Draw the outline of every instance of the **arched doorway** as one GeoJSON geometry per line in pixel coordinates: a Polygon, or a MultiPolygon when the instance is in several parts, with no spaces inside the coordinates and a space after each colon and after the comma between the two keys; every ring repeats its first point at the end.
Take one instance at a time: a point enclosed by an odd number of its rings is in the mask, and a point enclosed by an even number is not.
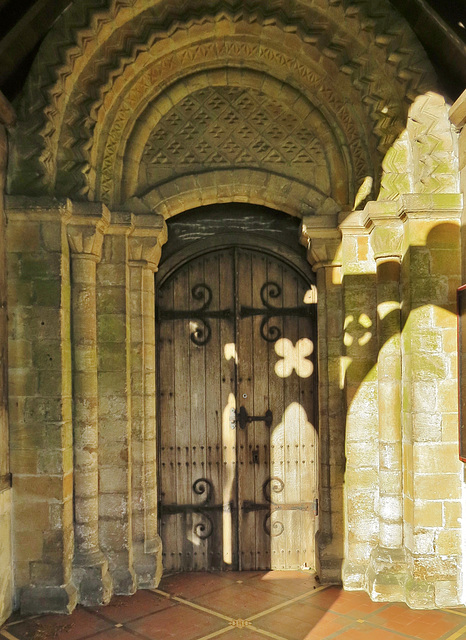
{"type": "MultiPolygon", "coordinates": [[[[158,394],[159,436],[159,510],[165,570],[258,569],[296,569],[303,566],[315,567],[315,538],[318,509],[317,495],[316,364],[316,290],[307,263],[286,245],[288,229],[282,228],[281,241],[252,233],[254,208],[235,210],[234,221],[223,220],[221,234],[215,234],[215,214],[209,227],[210,238],[182,244],[162,265],[157,278],[158,350],[159,375],[158,394]]],[[[260,220],[268,219],[276,233],[286,221],[276,214],[260,209],[260,220]]]]}

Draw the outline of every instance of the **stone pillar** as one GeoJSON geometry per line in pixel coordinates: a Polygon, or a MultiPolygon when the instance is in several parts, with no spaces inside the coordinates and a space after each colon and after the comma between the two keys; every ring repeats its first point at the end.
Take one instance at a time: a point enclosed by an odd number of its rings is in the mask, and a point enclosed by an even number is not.
{"type": "Polygon", "coordinates": [[[133,567],[132,522],[131,454],[132,448],[131,419],[130,345],[129,272],[127,250],[127,237],[131,230],[131,213],[112,211],[112,223],[105,236],[101,259],[97,266],[97,312],[99,424],[99,536],[100,546],[108,561],[115,595],[129,595],[136,591],[136,582],[133,567]]]}
{"type": "Polygon", "coordinates": [[[11,480],[9,464],[8,388],[8,359],[7,290],[5,238],[6,226],[5,222],[4,199],[8,151],[7,127],[15,124],[16,116],[11,106],[0,92],[0,565],[3,569],[3,576],[0,580],[0,626],[11,613],[13,601],[13,564],[11,540],[11,480]]]}
{"type": "Polygon", "coordinates": [[[461,281],[460,221],[462,210],[462,199],[460,194],[411,194],[400,198],[400,206],[406,219],[402,281],[403,435],[404,542],[410,565],[410,579],[406,586],[406,602],[413,608],[456,606],[459,601],[459,574],[461,569],[462,541],[461,530],[462,466],[458,458],[458,411],[456,290],[461,281]]]}
{"type": "Polygon", "coordinates": [[[9,330],[9,387],[10,461],[13,478],[14,507],[13,534],[15,552],[15,585],[23,614],[29,615],[44,612],[71,612],[76,605],[77,595],[72,580],[74,534],[73,529],[73,472],[70,319],[70,265],[66,223],[69,218],[69,202],[53,199],[10,196],[5,200],[8,219],[7,232],[9,330]]]}
{"type": "Polygon", "coordinates": [[[374,202],[365,207],[374,225],[371,239],[376,265],[378,364],[379,477],[379,542],[371,555],[371,561],[366,577],[368,591],[373,600],[404,600],[407,572],[406,557],[403,546],[402,428],[401,417],[402,366],[401,349],[401,317],[400,284],[403,231],[403,224],[398,216],[398,204],[393,202],[386,203],[374,202]]]}
{"type": "Polygon", "coordinates": [[[71,311],[73,358],[73,409],[75,553],[73,579],[79,591],[79,601],[86,606],[108,603],[112,593],[112,582],[108,572],[108,564],[100,549],[99,542],[98,449],[97,343],[96,308],[96,264],[100,260],[104,232],[110,221],[110,215],[105,206],[92,203],[74,204],[67,229],[71,255],[71,311]]]}
{"type": "Polygon", "coordinates": [[[134,566],[139,588],[150,588],[156,586],[160,579],[162,570],[161,557],[161,542],[157,529],[156,425],[156,371],[154,274],[157,268],[161,253],[161,247],[167,238],[166,225],[162,216],[146,214],[133,215],[134,229],[129,237],[130,294],[131,300],[131,382],[132,404],[132,455],[133,523],[134,566]]]}
{"type": "Polygon", "coordinates": [[[345,435],[344,430],[344,406],[342,390],[340,386],[339,373],[342,354],[342,337],[343,315],[341,276],[341,234],[336,228],[337,221],[331,216],[312,216],[304,218],[301,233],[301,243],[307,247],[308,260],[316,273],[318,297],[317,316],[318,353],[319,443],[320,470],[319,487],[319,521],[317,537],[318,557],[318,571],[323,581],[339,581],[341,577],[341,565],[343,557],[343,488],[345,461],[344,450],[345,435]]]}
{"type": "Polygon", "coordinates": [[[342,233],[342,259],[344,314],[343,332],[344,355],[341,361],[341,385],[344,390],[346,407],[346,457],[344,515],[346,522],[347,539],[342,574],[344,586],[349,589],[361,589],[365,587],[365,575],[372,550],[377,545],[379,536],[378,503],[379,432],[378,425],[377,343],[376,286],[375,262],[369,239],[371,224],[364,211],[354,211],[339,225],[342,233]]]}

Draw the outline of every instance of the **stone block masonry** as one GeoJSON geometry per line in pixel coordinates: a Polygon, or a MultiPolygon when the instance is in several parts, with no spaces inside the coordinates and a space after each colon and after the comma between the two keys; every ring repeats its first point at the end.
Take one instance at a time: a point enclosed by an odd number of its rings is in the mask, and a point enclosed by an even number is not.
{"type": "MultiPolygon", "coordinates": [[[[76,0],[50,29],[19,101],[21,120],[13,133],[8,186],[6,235],[8,257],[10,452],[13,489],[0,494],[0,561],[12,566],[8,538],[11,498],[14,505],[15,596],[24,613],[68,612],[79,602],[88,605],[106,603],[111,595],[157,585],[161,570],[157,515],[156,339],[154,277],[166,236],[165,219],[194,208],[221,202],[266,206],[303,219],[302,240],[318,280],[319,505],[318,569],[323,580],[341,580],[347,589],[366,589],[375,600],[404,600],[414,607],[454,606],[461,599],[463,471],[457,457],[457,370],[455,290],[465,276],[461,242],[464,213],[460,182],[464,175],[464,153],[458,153],[458,139],[419,43],[388,2],[379,2],[377,17],[363,3],[349,16],[346,5],[335,3],[323,10],[314,3],[247,3],[238,14],[209,2],[209,10],[156,1],[119,2],[97,12],[91,0],[76,0]]],[[[0,582],[0,603],[7,615],[12,581],[0,582]]],[[[3,192],[4,136],[0,129],[0,167],[3,192]]],[[[4,414],[0,416],[1,450],[6,451],[4,414]]],[[[0,452],[0,475],[7,474],[7,456],[0,452]]],[[[0,336],[5,311],[0,303],[0,336]]]]}
{"type": "Polygon", "coordinates": [[[18,199],[9,203],[9,221],[7,234],[9,279],[9,303],[11,311],[9,329],[9,354],[11,378],[9,401],[11,406],[10,437],[15,511],[14,530],[14,548],[16,564],[15,589],[24,612],[34,613],[45,607],[49,611],[71,611],[77,603],[76,589],[71,581],[73,549],[73,463],[69,252],[64,223],[68,214],[65,204],[51,201],[36,203],[32,212],[29,203],[18,199]]]}
{"type": "Polygon", "coordinates": [[[78,601],[88,605],[107,603],[113,593],[132,594],[137,586],[156,586],[160,577],[159,546],[156,524],[154,330],[153,274],[165,236],[164,223],[155,215],[146,216],[146,238],[128,240],[132,233],[140,234],[138,216],[115,213],[110,224],[110,213],[105,207],[47,200],[39,202],[10,197],[8,232],[11,318],[10,329],[10,382],[12,470],[14,475],[16,588],[23,612],[71,611],[78,601]],[[142,369],[143,388],[132,382],[131,372],[141,367],[140,353],[146,348],[149,355],[147,367],[142,369]],[[131,392],[135,394],[135,409],[142,399],[144,412],[131,412],[131,392]],[[139,350],[129,351],[131,334],[139,337],[139,350]],[[137,266],[143,277],[130,279],[130,270],[137,266]],[[147,254],[136,251],[141,243],[148,245],[147,254]],[[135,511],[137,526],[132,525],[135,511]],[[138,334],[146,323],[145,333],[138,334]]]}
{"type": "Polygon", "coordinates": [[[6,220],[4,204],[4,195],[8,154],[8,128],[15,124],[16,116],[11,106],[0,92],[0,568],[0,625],[11,613],[13,605],[13,555],[11,537],[12,497],[10,467],[8,404],[8,352],[7,280],[5,238],[6,220]]]}

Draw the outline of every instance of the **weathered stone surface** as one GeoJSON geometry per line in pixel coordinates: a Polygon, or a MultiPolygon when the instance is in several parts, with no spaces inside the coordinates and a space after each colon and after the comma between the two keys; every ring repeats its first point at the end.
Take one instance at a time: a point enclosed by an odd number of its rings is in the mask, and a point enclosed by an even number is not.
{"type": "MultiPolygon", "coordinates": [[[[208,11],[177,16],[177,3],[119,3],[95,16],[87,0],[78,0],[48,35],[22,99],[10,175],[12,191],[77,197],[73,200],[11,198],[7,239],[9,256],[11,465],[14,472],[16,579],[24,612],[71,610],[76,603],[107,603],[112,591],[127,593],[157,584],[162,567],[157,519],[155,275],[166,238],[165,219],[196,206],[232,201],[265,205],[303,218],[301,240],[317,277],[320,514],[318,542],[322,580],[342,579],[347,588],[367,589],[375,600],[403,599],[416,608],[455,604],[460,593],[462,476],[456,453],[457,385],[455,292],[462,275],[459,171],[462,161],[443,97],[431,91],[430,72],[414,39],[387,3],[381,2],[368,30],[364,2],[349,21],[339,2],[322,11],[311,3],[300,3],[299,29],[291,6],[280,2],[272,7],[250,2],[235,18],[213,1],[208,11]],[[118,39],[123,28],[134,44],[134,52],[118,39]],[[316,22],[322,27],[326,46],[313,36],[316,22]],[[398,86],[405,79],[410,111],[398,86]],[[70,584],[72,569],[78,595],[70,584]],[[382,28],[386,42],[376,40],[382,28]]],[[[0,564],[11,561],[2,531],[9,530],[8,516],[0,524],[0,564]]],[[[10,585],[0,583],[0,603],[7,601],[10,585]]],[[[461,108],[451,116],[462,122],[461,108]]]]}

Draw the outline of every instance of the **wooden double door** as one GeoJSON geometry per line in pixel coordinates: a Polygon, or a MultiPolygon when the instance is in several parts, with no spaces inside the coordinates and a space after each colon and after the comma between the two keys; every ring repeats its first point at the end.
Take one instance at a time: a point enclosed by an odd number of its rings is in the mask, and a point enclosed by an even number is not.
{"type": "Polygon", "coordinates": [[[315,290],[305,276],[287,261],[272,254],[238,246],[192,257],[163,280],[157,292],[158,346],[159,485],[160,489],[159,512],[165,570],[180,571],[226,569],[238,570],[291,569],[315,565],[314,545],[317,515],[317,441],[315,423],[315,290]]]}

